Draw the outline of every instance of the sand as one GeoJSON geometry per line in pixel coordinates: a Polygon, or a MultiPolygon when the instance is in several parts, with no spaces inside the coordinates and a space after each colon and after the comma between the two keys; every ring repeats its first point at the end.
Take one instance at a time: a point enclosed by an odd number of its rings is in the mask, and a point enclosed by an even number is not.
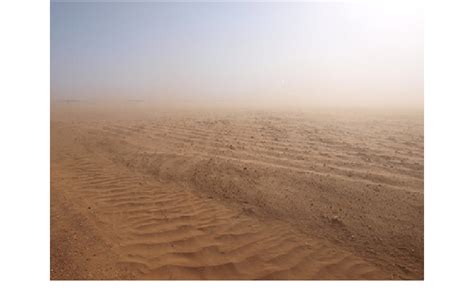
{"type": "Polygon", "coordinates": [[[423,112],[409,110],[341,109],[229,109],[177,107],[163,107],[145,102],[127,102],[112,105],[81,102],[53,102],[51,120],[51,279],[371,279],[424,279],[424,223],[423,190],[424,156],[423,112]]]}

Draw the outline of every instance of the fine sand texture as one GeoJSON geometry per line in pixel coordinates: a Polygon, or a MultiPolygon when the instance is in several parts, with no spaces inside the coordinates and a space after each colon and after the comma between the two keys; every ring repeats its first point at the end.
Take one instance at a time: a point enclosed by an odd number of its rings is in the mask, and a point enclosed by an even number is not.
{"type": "Polygon", "coordinates": [[[126,102],[115,104],[52,101],[51,114],[51,280],[86,279],[420,279],[424,279],[424,199],[423,195],[424,155],[423,112],[403,110],[347,109],[270,109],[165,107],[145,102],[126,102]]]}

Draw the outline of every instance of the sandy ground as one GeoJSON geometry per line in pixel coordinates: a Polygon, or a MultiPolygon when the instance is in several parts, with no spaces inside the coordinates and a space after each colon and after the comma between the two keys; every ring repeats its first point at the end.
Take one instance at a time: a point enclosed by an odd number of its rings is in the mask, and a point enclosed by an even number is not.
{"type": "Polygon", "coordinates": [[[53,102],[51,120],[51,279],[424,279],[423,195],[424,145],[423,112],[362,110],[289,110],[165,108],[138,102],[110,105],[53,102]]]}

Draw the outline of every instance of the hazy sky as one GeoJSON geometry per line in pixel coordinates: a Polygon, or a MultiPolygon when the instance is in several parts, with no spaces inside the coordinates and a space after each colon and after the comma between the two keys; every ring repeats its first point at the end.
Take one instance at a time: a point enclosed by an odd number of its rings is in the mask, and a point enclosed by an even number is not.
{"type": "Polygon", "coordinates": [[[408,8],[353,4],[303,3],[51,3],[51,77],[53,98],[113,98],[224,102],[321,104],[333,105],[348,104],[423,105],[423,12],[408,8]]]}

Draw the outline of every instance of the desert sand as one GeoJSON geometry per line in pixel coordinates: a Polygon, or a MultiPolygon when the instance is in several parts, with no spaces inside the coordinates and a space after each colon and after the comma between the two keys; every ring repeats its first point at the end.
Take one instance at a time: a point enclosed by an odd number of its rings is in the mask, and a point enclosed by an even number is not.
{"type": "Polygon", "coordinates": [[[424,273],[424,149],[423,112],[414,110],[340,109],[299,109],[165,107],[145,102],[126,102],[115,104],[52,101],[51,113],[51,279],[374,279],[424,279],[424,273]]]}

